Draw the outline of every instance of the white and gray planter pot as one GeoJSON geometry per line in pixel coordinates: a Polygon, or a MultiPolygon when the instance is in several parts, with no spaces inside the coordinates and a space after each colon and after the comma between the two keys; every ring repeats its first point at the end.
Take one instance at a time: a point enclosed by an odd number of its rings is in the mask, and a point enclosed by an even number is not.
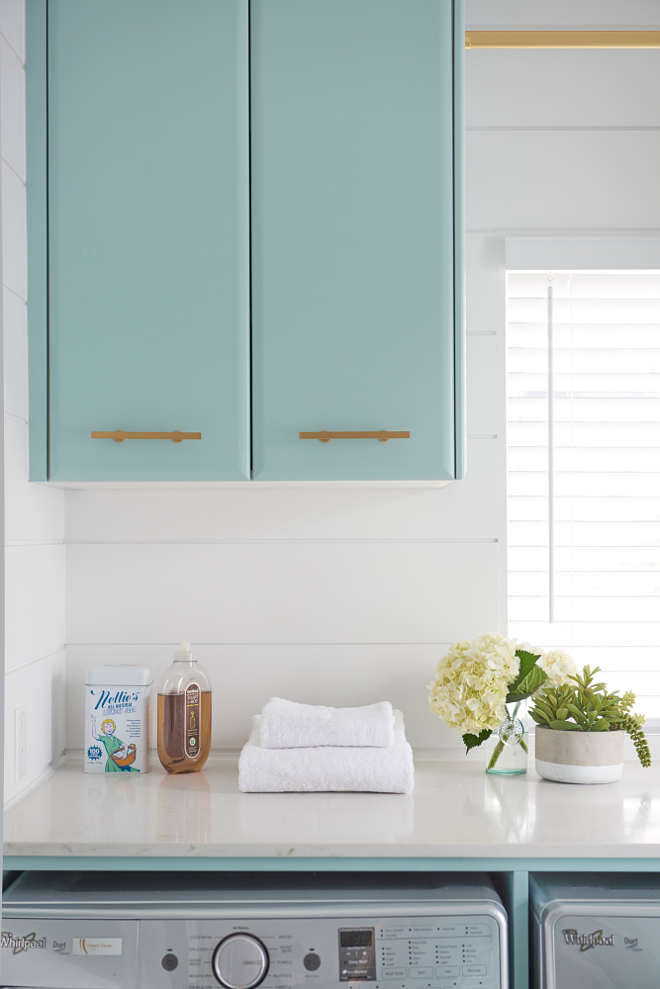
{"type": "Polygon", "coordinates": [[[537,773],[544,778],[559,782],[591,784],[613,782],[621,778],[623,771],[623,741],[625,733],[621,730],[602,732],[588,732],[556,730],[543,726],[537,726],[535,736],[535,763],[537,773]]]}

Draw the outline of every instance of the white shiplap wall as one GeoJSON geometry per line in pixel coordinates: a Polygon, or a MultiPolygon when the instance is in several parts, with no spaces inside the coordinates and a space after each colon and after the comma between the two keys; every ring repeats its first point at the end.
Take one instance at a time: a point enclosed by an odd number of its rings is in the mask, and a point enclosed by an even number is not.
{"type": "Polygon", "coordinates": [[[12,800],[35,781],[63,749],[64,740],[64,492],[28,484],[27,272],[26,267],[25,160],[25,52],[23,0],[0,0],[0,140],[2,160],[3,294],[5,386],[4,421],[5,436],[6,564],[6,631],[5,800],[12,800]],[[19,782],[14,779],[14,711],[25,703],[27,710],[27,773],[19,782]]]}
{"type": "MultiPolygon", "coordinates": [[[[161,491],[91,490],[66,492],[67,588],[66,637],[66,745],[82,744],[82,679],[86,664],[111,661],[150,662],[160,673],[179,638],[192,638],[214,681],[215,744],[237,748],[247,736],[249,717],[272,692],[311,702],[355,704],[387,697],[404,709],[410,739],[416,746],[431,747],[457,742],[427,710],[425,686],[446,643],[490,629],[506,630],[504,239],[506,234],[656,233],[660,227],[660,200],[655,193],[660,153],[659,119],[660,52],[474,52],[467,52],[468,475],[465,481],[437,490],[386,489],[161,491]]],[[[468,0],[468,27],[660,27],[660,8],[655,0],[544,0],[468,0]]],[[[26,511],[23,539],[56,540],[61,492],[35,490],[41,509],[26,511]]],[[[25,609],[33,607],[32,591],[17,584],[13,628],[26,628],[25,609]]],[[[52,545],[39,550],[54,557],[62,548],[52,545]]]]}

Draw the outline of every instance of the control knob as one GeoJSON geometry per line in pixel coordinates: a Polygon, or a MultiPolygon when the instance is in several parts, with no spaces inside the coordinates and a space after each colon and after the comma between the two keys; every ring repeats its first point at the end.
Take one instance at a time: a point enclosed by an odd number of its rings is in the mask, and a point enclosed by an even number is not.
{"type": "Polygon", "coordinates": [[[213,954],[212,967],[216,979],[227,989],[253,989],[261,983],[266,976],[269,966],[269,955],[265,946],[256,936],[237,932],[226,937],[218,944],[213,954]]]}

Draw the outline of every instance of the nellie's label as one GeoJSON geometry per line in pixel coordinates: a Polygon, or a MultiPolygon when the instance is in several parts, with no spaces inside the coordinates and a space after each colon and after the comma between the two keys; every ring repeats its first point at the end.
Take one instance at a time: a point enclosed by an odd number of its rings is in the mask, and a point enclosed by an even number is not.
{"type": "Polygon", "coordinates": [[[85,773],[132,773],[148,771],[148,748],[151,686],[147,685],[124,687],[96,685],[86,685],[85,737],[85,773]]]}
{"type": "Polygon", "coordinates": [[[186,728],[185,745],[186,755],[190,758],[195,759],[199,755],[200,745],[201,711],[201,694],[199,685],[195,683],[191,683],[186,690],[186,728]]]}

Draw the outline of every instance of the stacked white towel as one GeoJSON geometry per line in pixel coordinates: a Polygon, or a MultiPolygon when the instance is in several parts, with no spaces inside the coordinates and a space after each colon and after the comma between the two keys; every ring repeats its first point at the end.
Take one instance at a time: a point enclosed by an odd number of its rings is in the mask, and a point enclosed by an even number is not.
{"type": "Polygon", "coordinates": [[[389,704],[372,705],[366,708],[338,709],[300,705],[274,698],[265,706],[261,716],[254,716],[251,735],[239,758],[239,789],[244,792],[301,792],[344,791],[410,793],[414,786],[414,768],[412,750],[406,739],[402,712],[393,710],[389,704]],[[282,747],[282,739],[314,740],[317,744],[296,744],[282,747]],[[355,740],[366,737],[386,739],[386,744],[365,744],[355,740]],[[290,727],[284,725],[283,712],[290,708],[290,727]],[[268,745],[264,744],[264,723],[267,727],[268,745]],[[314,724],[314,711],[323,712],[314,724]],[[336,744],[340,740],[351,739],[345,744],[336,744]],[[382,725],[377,730],[376,723],[379,719],[382,725]]]}
{"type": "Polygon", "coordinates": [[[395,740],[394,730],[395,720],[392,706],[388,701],[355,708],[338,708],[292,702],[278,697],[272,697],[262,709],[260,728],[260,745],[265,748],[290,748],[327,746],[362,747],[366,746],[391,747],[395,740]]]}

